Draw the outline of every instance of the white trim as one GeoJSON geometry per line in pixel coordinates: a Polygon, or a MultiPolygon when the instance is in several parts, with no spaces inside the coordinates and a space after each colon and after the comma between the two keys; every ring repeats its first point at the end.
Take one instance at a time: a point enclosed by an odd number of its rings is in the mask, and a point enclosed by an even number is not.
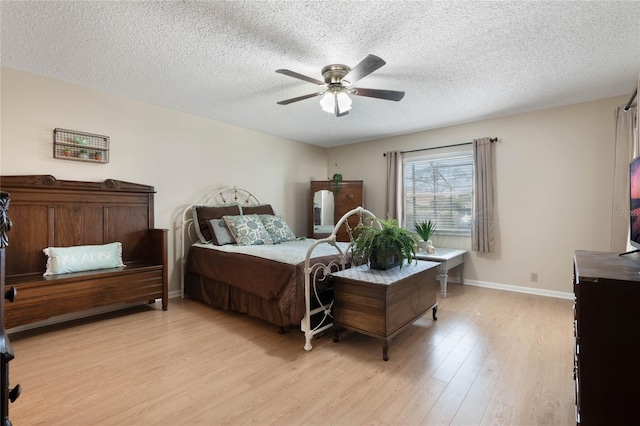
{"type": "MultiPolygon", "coordinates": [[[[14,327],[8,330],[9,333],[13,333],[51,325],[65,322],[73,320],[116,311],[135,306],[140,305],[140,301],[135,303],[123,303],[99,307],[79,312],[56,316],[45,320],[29,324],[14,327]]],[[[175,290],[168,293],[169,299],[174,298],[181,298],[181,290],[175,290]]]]}
{"type": "MultiPolygon", "coordinates": [[[[562,299],[574,300],[576,295],[572,292],[562,292],[529,287],[495,283],[475,280],[471,280],[466,278],[464,280],[464,285],[468,285],[486,288],[529,294],[562,299]]],[[[459,283],[459,279],[456,277],[451,277],[446,281],[451,282],[459,283]]]]}

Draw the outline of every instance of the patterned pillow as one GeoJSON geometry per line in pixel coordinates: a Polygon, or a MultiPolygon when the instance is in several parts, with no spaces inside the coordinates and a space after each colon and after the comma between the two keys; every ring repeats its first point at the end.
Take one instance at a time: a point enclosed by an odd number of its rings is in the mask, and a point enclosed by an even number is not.
{"type": "Polygon", "coordinates": [[[279,215],[259,215],[260,218],[266,230],[269,234],[274,244],[280,243],[281,242],[292,241],[296,239],[294,234],[288,225],[283,217],[279,215]]]}
{"type": "Polygon", "coordinates": [[[272,241],[269,235],[261,221],[259,215],[243,215],[241,216],[224,216],[223,218],[236,241],[237,245],[249,245],[272,244],[272,241]]]}

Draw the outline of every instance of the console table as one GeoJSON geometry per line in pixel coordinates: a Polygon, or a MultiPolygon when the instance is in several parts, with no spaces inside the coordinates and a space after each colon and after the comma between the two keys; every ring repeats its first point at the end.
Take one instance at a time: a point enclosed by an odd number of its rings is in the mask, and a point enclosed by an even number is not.
{"type": "Polygon", "coordinates": [[[433,320],[437,320],[437,285],[436,274],[438,264],[434,262],[416,261],[411,264],[384,270],[374,270],[365,265],[332,273],[331,278],[334,289],[334,304],[333,309],[334,323],[334,342],[338,342],[341,328],[350,329],[383,341],[383,360],[388,361],[388,345],[390,340],[401,331],[422,316],[431,308],[433,320]]]}
{"type": "Polygon", "coordinates": [[[441,297],[446,299],[447,293],[447,289],[448,271],[455,267],[459,267],[460,284],[464,284],[464,258],[467,251],[465,250],[457,249],[437,248],[435,253],[431,254],[423,252],[416,253],[416,258],[419,259],[440,262],[440,265],[438,269],[438,279],[440,282],[441,297]]]}

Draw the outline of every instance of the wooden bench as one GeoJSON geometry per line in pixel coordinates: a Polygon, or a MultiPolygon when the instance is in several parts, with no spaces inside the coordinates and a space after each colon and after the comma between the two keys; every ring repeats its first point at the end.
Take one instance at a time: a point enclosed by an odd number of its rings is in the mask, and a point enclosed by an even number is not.
{"type": "Polygon", "coordinates": [[[45,320],[55,316],[74,313],[108,305],[139,302],[151,303],[162,298],[162,308],[166,311],[168,302],[168,229],[154,229],[154,187],[109,179],[103,182],[87,182],[58,180],[49,175],[0,176],[0,189],[10,194],[9,218],[13,225],[8,235],[9,243],[6,249],[6,288],[15,287],[17,294],[15,302],[5,306],[5,327],[9,328],[45,320]],[[121,242],[124,267],[44,276],[47,258],[42,250],[47,247],[63,247],[106,244],[112,242],[121,242]]]}

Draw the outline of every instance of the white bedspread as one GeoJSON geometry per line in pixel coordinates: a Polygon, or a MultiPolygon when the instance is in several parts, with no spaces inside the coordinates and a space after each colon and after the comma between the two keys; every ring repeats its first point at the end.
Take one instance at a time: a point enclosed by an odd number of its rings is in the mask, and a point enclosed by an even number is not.
{"type": "MultiPolygon", "coordinates": [[[[212,244],[194,243],[193,246],[233,253],[242,253],[293,265],[297,265],[305,260],[307,252],[311,245],[317,241],[316,239],[307,238],[307,239],[285,242],[277,244],[244,246],[232,245],[227,245],[219,246],[212,244]]],[[[315,258],[325,256],[339,254],[338,249],[330,244],[326,243],[321,243],[315,247],[310,258],[315,258]]],[[[336,242],[343,252],[349,243],[340,242],[336,242]]]]}

